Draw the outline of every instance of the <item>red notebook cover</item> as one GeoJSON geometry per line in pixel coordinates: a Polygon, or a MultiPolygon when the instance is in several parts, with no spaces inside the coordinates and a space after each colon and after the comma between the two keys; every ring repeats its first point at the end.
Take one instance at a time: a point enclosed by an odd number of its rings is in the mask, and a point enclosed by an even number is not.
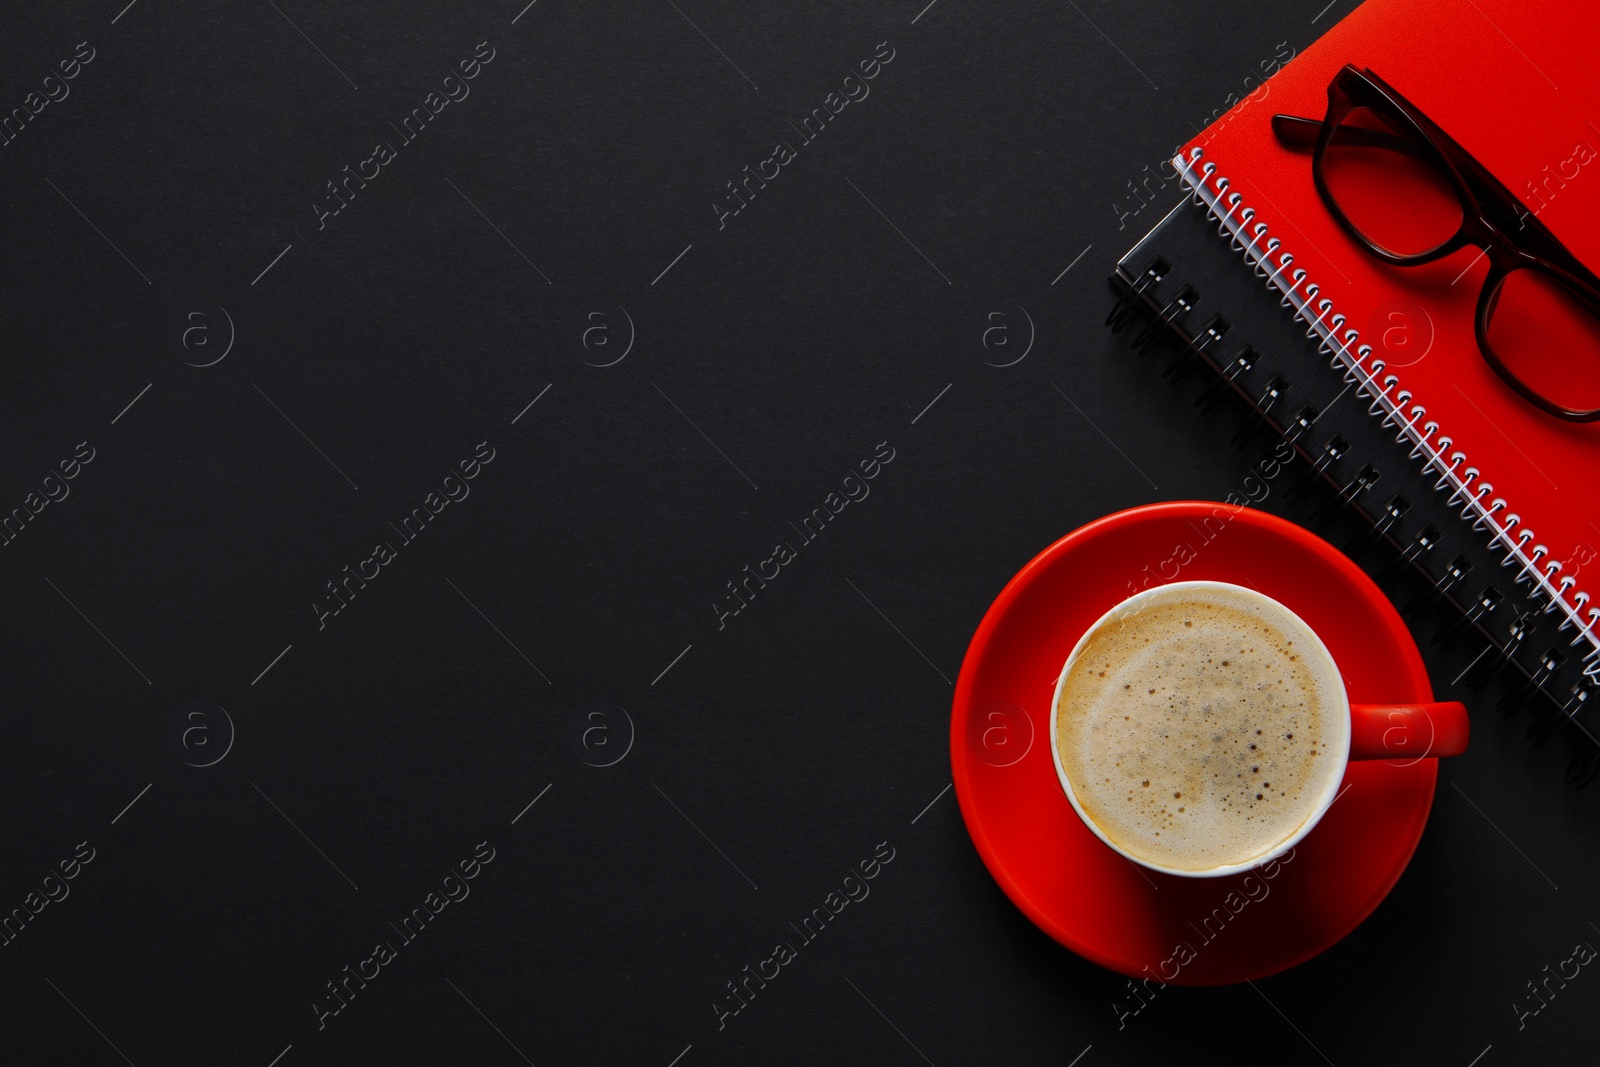
{"type": "Polygon", "coordinates": [[[1600,666],[1599,609],[1584,590],[1600,588],[1600,424],[1563,422],[1528,403],[1504,384],[1479,353],[1474,332],[1476,302],[1489,266],[1476,247],[1420,267],[1390,267],[1369,254],[1335,222],[1313,186],[1310,152],[1281,147],[1270,127],[1273,113],[1322,119],[1328,110],[1328,84],[1344,64],[1373,70],[1472,154],[1591,270],[1600,271],[1600,12],[1590,0],[1368,0],[1183,149],[1179,158],[1186,181],[1222,212],[1254,210],[1243,236],[1253,241],[1258,223],[1281,243],[1269,257],[1273,268],[1285,251],[1293,256],[1292,270],[1279,274],[1285,287],[1295,271],[1306,271],[1299,287],[1315,284],[1314,310],[1325,300],[1344,321],[1338,333],[1353,328],[1386,366],[1373,378],[1399,380],[1385,395],[1398,404],[1374,405],[1378,415],[1400,413],[1418,432],[1436,422],[1419,463],[1441,454],[1440,467],[1454,462],[1464,514],[1500,540],[1504,556],[1520,544],[1521,564],[1561,600],[1588,663],[1600,666]],[[1473,510],[1474,497],[1490,512],[1473,510]]]}

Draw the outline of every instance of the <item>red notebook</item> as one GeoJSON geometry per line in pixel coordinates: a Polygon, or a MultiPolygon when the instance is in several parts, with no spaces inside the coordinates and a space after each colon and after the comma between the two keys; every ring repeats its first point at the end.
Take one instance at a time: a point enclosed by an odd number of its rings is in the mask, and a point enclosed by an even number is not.
{"type": "Polygon", "coordinates": [[[1473,247],[1420,267],[1391,267],[1369,254],[1335,222],[1313,185],[1310,152],[1281,147],[1270,126],[1275,112],[1322,120],[1328,109],[1328,84],[1345,64],[1373,70],[1478,160],[1590,269],[1600,271],[1600,12],[1587,0],[1368,0],[1186,147],[1175,161],[1190,188],[1211,207],[1367,394],[1360,399],[1417,445],[1416,454],[1456,495],[1462,515],[1497,539],[1503,555],[1545,588],[1592,675],[1600,672],[1599,608],[1585,589],[1600,592],[1600,422],[1569,423],[1541,411],[1507,386],[1480,354],[1474,332],[1476,303],[1490,265],[1473,247]]]}

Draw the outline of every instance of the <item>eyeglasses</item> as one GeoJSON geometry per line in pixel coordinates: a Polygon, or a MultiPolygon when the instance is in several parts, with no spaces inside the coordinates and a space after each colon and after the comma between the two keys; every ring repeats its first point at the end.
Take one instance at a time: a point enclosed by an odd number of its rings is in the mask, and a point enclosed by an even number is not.
{"type": "Polygon", "coordinates": [[[1271,123],[1278,140],[1288,147],[1313,149],[1312,174],[1317,191],[1337,222],[1373,256],[1395,266],[1421,266],[1470,246],[1481,248],[1491,264],[1477,303],[1475,329],[1478,346],[1487,363],[1516,393],[1548,414],[1573,422],[1600,421],[1600,281],[1508,189],[1438,126],[1375,73],[1346,64],[1330,82],[1328,112],[1323,120],[1276,114],[1271,123]]]}

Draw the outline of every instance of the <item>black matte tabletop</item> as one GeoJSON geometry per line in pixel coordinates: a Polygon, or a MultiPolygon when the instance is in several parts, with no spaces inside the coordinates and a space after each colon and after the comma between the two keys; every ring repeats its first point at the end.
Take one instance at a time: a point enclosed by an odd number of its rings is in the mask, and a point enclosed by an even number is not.
{"type": "Polygon", "coordinates": [[[0,33],[4,389],[0,391],[0,614],[6,621],[0,749],[0,1062],[35,1064],[786,1064],[1169,1063],[1221,1051],[1258,1062],[1491,1064],[1584,1061],[1600,979],[1593,976],[1596,796],[1561,784],[1562,755],[1451,682],[1465,660],[1428,652],[1439,697],[1468,699],[1477,727],[1470,754],[1442,766],[1432,819],[1408,872],[1368,921],[1324,956],[1252,986],[1163,990],[1132,1013],[1125,979],[1077,957],[1034,928],[988,876],[949,788],[951,687],[983,611],[1025,561],[1079,524],[1131,505],[1233,493],[1267,446],[1230,447],[1233,413],[1205,416],[1105,326],[1109,268],[1180,196],[1161,165],[1175,148],[1352,8],[1350,2],[728,2],[99,0],[8,7],[0,33]],[[801,940],[792,926],[825,901],[842,901],[823,935],[801,940]]]}

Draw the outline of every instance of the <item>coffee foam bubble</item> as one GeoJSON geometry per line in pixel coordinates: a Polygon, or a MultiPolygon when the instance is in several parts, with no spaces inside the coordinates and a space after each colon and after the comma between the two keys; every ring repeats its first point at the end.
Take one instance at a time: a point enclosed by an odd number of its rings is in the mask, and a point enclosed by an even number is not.
{"type": "Polygon", "coordinates": [[[1198,871],[1250,861],[1285,841],[1315,812],[1340,765],[1345,738],[1340,679],[1309,629],[1273,602],[1217,588],[1171,590],[1173,595],[1154,597],[1103,623],[1080,651],[1062,687],[1058,707],[1057,740],[1061,761],[1079,805],[1108,838],[1129,853],[1163,867],[1198,871]]]}

